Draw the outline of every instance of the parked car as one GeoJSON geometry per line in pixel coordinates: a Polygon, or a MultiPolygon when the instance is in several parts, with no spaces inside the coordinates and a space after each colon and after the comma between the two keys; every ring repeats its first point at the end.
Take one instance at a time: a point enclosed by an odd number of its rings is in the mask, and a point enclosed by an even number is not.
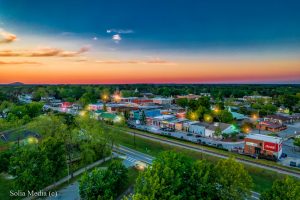
{"type": "Polygon", "coordinates": [[[187,136],[192,136],[194,134],[188,133],[187,136]]]}
{"type": "Polygon", "coordinates": [[[286,158],[287,156],[287,154],[286,153],[282,153],[281,158],[286,158]]]}
{"type": "Polygon", "coordinates": [[[202,136],[201,135],[197,135],[194,137],[198,138],[202,136]]]}
{"type": "Polygon", "coordinates": [[[295,161],[290,161],[290,166],[294,167],[298,167],[297,166],[295,161]]]}

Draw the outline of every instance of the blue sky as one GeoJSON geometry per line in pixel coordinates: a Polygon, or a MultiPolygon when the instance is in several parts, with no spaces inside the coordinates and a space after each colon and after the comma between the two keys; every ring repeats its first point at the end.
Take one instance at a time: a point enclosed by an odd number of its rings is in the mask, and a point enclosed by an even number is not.
{"type": "Polygon", "coordinates": [[[145,43],[151,46],[161,46],[167,48],[191,48],[200,49],[209,47],[224,48],[238,48],[258,46],[261,47],[271,47],[279,45],[283,45],[287,47],[296,47],[300,45],[300,1],[264,0],[265,1],[254,0],[250,1],[231,0],[227,1],[219,0],[202,1],[196,0],[143,0],[127,0],[103,1],[91,0],[87,1],[79,0],[72,1],[66,0],[54,0],[50,1],[30,0],[0,0],[0,15],[2,20],[10,23],[43,32],[55,33],[59,31],[64,32],[73,32],[79,34],[94,34],[100,37],[109,37],[106,33],[106,29],[128,29],[133,30],[135,34],[129,34],[123,35],[127,42],[141,44],[145,43]]]}
{"type": "Polygon", "coordinates": [[[196,61],[200,59],[221,59],[228,60],[251,59],[297,59],[300,55],[300,1],[283,0],[211,0],[207,1],[195,0],[122,0],[107,1],[101,0],[54,0],[50,1],[30,0],[0,0],[0,28],[18,36],[18,45],[14,44],[14,48],[58,45],[57,48],[73,49],[85,45],[94,47],[88,54],[95,56],[99,52],[103,53],[105,59],[141,59],[154,58],[158,59],[181,60],[185,62],[196,61]],[[43,37],[45,42],[41,42],[43,37]]]}

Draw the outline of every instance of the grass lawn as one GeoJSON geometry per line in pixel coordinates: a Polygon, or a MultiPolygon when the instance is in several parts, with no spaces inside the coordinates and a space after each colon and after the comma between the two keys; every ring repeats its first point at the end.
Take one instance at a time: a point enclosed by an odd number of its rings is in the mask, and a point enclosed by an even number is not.
{"type": "MultiPolygon", "coordinates": [[[[200,159],[205,159],[215,164],[220,158],[213,156],[208,155],[178,147],[176,147],[166,144],[137,137],[135,139],[136,146],[134,143],[133,136],[120,131],[116,131],[114,130],[112,134],[115,136],[116,141],[120,144],[144,153],[146,153],[155,157],[162,151],[171,150],[182,153],[191,158],[195,160],[200,159]]],[[[286,176],[281,174],[268,170],[247,165],[244,165],[246,170],[247,170],[252,178],[253,178],[254,186],[253,190],[258,192],[262,192],[266,190],[271,188],[273,181],[279,178],[283,178],[286,176]]]]}
{"type": "Polygon", "coordinates": [[[11,182],[12,182],[11,180],[7,180],[2,173],[1,175],[0,173],[0,199],[3,200],[7,200],[12,198],[9,198],[9,192],[11,189],[11,182]]]}

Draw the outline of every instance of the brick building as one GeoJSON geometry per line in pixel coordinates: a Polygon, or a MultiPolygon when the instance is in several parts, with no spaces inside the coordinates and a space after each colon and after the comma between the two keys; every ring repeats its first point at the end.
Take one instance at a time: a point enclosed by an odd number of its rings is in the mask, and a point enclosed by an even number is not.
{"type": "Polygon", "coordinates": [[[282,152],[282,138],[278,137],[269,136],[260,134],[250,134],[246,136],[245,140],[244,153],[247,154],[251,155],[260,156],[274,157],[278,159],[281,156],[282,152]]]}

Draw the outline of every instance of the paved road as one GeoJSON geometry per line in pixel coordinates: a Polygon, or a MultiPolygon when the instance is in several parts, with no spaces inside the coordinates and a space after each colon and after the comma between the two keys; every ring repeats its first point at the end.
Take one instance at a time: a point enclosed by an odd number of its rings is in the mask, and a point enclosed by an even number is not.
{"type": "MultiPolygon", "coordinates": [[[[151,156],[134,150],[123,146],[119,146],[121,147],[115,149],[115,152],[118,152],[124,155],[118,155],[122,158],[125,158],[125,160],[132,163],[133,166],[137,161],[141,161],[151,165],[153,160],[155,159],[155,158],[151,156]]],[[[258,200],[260,195],[259,193],[253,191],[252,194],[251,199],[254,200],[258,200]]]]}
{"type": "Polygon", "coordinates": [[[154,160],[154,157],[151,156],[134,150],[121,145],[119,147],[115,147],[114,150],[115,153],[123,154],[124,156],[123,158],[122,156],[120,157],[132,163],[134,163],[138,161],[141,161],[147,164],[151,165],[153,160],[154,160]]]}
{"type": "MultiPolygon", "coordinates": [[[[216,152],[201,148],[201,146],[197,147],[194,145],[189,144],[176,141],[165,138],[156,137],[150,134],[145,134],[135,133],[135,136],[154,141],[159,142],[173,146],[175,146],[186,149],[190,150],[207,154],[213,156],[221,158],[228,158],[229,156],[220,153],[216,153],[216,152]]],[[[240,158],[236,158],[237,161],[245,164],[273,171],[283,174],[292,176],[298,178],[300,178],[300,172],[294,172],[287,169],[280,168],[275,166],[270,166],[255,162],[256,161],[251,161],[240,158]]],[[[134,133],[129,131],[121,131],[130,135],[134,135],[134,133]]]]}

